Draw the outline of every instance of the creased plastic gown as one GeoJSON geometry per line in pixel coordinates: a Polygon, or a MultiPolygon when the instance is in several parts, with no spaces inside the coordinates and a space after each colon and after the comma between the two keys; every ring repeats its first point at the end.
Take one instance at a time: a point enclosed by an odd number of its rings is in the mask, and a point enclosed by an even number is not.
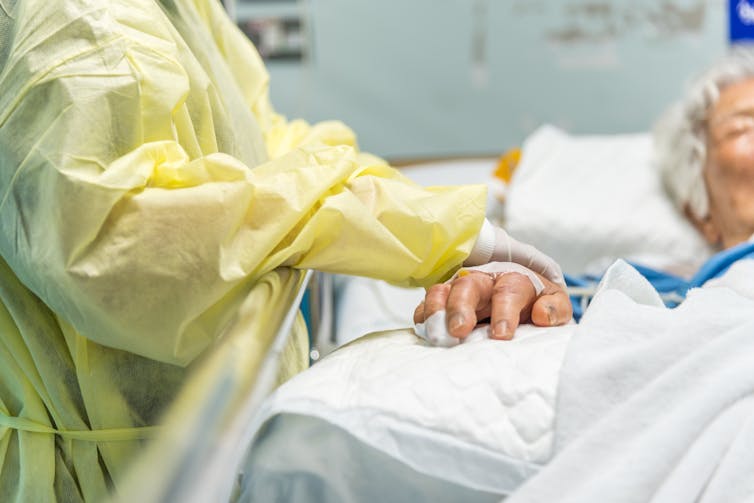
{"type": "MultiPolygon", "coordinates": [[[[445,278],[469,253],[483,218],[484,196],[482,187],[425,190],[413,185],[378,159],[358,152],[351,131],[338,122],[310,125],[276,116],[267,99],[268,76],[256,52],[213,0],[172,1],[0,0],[0,501],[97,500],[117,486],[128,462],[184,379],[196,357],[215,342],[249,293],[280,266],[366,275],[404,284],[428,284],[445,278]]],[[[274,303],[275,281],[266,281],[266,298],[274,303]]],[[[288,372],[303,364],[300,360],[289,362],[288,372]]]]}

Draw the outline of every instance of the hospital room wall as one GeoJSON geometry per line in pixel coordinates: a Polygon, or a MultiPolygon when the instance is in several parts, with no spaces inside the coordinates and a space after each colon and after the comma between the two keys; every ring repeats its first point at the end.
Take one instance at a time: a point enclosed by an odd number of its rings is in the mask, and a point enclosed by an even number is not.
{"type": "Polygon", "coordinates": [[[307,51],[301,62],[269,62],[272,103],[284,114],[313,121],[340,118],[358,132],[361,148],[394,159],[496,154],[519,143],[541,123],[554,123],[574,133],[615,133],[647,130],[664,107],[678,95],[689,78],[727,50],[727,2],[720,0],[372,0],[311,0],[297,3],[305,26],[307,51]]]}

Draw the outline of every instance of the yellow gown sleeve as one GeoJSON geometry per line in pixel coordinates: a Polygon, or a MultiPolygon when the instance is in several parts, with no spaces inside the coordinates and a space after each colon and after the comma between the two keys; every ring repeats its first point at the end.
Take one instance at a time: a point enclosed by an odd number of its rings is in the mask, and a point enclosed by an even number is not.
{"type": "Polygon", "coordinates": [[[311,126],[277,116],[267,102],[267,73],[249,45],[233,54],[237,31],[225,47],[217,41],[201,11],[219,7],[211,2],[132,0],[97,2],[65,0],[26,0],[0,12],[0,252],[22,282],[63,319],[93,341],[169,363],[185,365],[217,338],[250,285],[264,273],[282,265],[369,276],[407,285],[426,285],[444,279],[469,254],[484,216],[485,195],[483,186],[422,189],[376,158],[359,153],[349,129],[337,123],[311,126]],[[192,16],[204,19],[198,26],[192,16]]]}

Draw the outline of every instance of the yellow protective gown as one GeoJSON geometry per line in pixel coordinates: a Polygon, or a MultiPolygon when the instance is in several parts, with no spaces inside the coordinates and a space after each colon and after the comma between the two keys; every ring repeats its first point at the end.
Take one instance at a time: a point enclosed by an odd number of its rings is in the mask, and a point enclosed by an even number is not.
{"type": "Polygon", "coordinates": [[[190,363],[216,340],[260,278],[281,266],[365,275],[401,284],[429,284],[445,278],[469,254],[484,217],[484,187],[421,189],[376,158],[358,152],[352,132],[339,122],[310,125],[278,116],[268,103],[268,76],[254,48],[227,18],[217,0],[0,0],[0,357],[0,501],[96,501],[117,485],[127,462],[191,369],[190,363]]]}

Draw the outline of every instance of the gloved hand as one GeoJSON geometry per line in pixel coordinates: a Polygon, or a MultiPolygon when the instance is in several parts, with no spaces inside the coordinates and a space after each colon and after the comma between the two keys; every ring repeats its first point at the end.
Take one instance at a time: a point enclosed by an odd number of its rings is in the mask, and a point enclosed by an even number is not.
{"type": "Polygon", "coordinates": [[[561,268],[554,260],[534,247],[516,240],[500,228],[492,225],[486,218],[472,252],[464,263],[464,266],[476,266],[491,262],[513,262],[521,265],[543,276],[554,283],[565,287],[565,283],[561,268]]]}

